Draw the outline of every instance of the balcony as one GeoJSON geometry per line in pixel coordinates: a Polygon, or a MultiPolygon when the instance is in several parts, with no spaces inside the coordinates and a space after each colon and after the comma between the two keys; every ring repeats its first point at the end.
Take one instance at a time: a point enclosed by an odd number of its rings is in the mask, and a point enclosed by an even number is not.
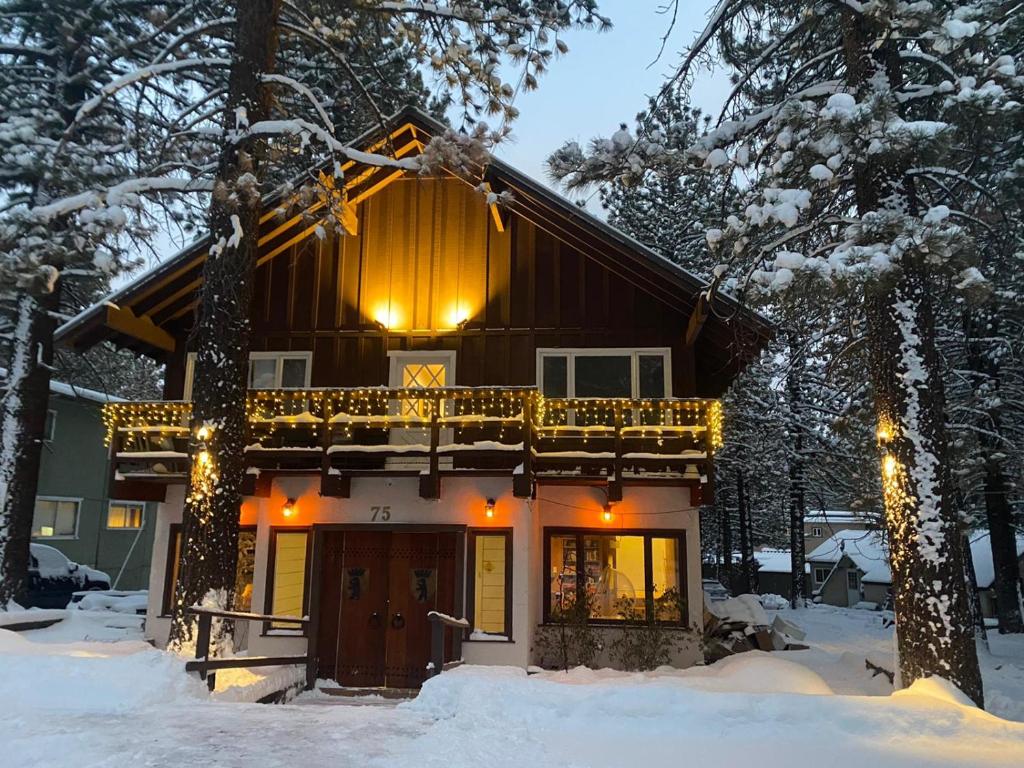
{"type": "MultiPolygon", "coordinates": [[[[409,475],[419,477],[422,497],[439,498],[441,477],[476,474],[512,475],[517,496],[530,496],[534,480],[574,483],[607,483],[611,501],[621,497],[622,485],[631,483],[705,486],[709,494],[712,456],[721,439],[720,403],[701,399],[548,399],[532,387],[423,389],[358,388],[354,389],[251,390],[247,402],[249,430],[245,451],[250,480],[246,493],[258,493],[258,484],[275,474],[320,472],[323,495],[347,497],[352,477],[409,475]]],[[[191,404],[180,401],[112,403],[105,406],[104,416],[116,480],[172,483],[186,481],[193,442],[189,427],[191,404]]]]}

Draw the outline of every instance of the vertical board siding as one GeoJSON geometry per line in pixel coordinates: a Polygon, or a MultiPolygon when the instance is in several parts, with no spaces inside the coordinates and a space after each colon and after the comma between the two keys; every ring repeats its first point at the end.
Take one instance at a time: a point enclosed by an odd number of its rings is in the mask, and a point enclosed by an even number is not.
{"type": "MultiPolygon", "coordinates": [[[[481,193],[455,178],[399,179],[358,205],[358,234],[328,233],[322,240],[313,235],[258,267],[252,311],[253,350],[313,350],[312,384],[316,386],[374,386],[388,383],[387,350],[455,349],[458,385],[529,385],[535,383],[537,347],[672,347],[674,395],[693,395],[718,385],[729,353],[710,346],[696,348],[699,360],[706,354],[722,361],[697,375],[692,354],[683,346],[690,296],[683,296],[675,309],[644,293],[595,256],[566,243],[521,217],[511,216],[504,232],[498,232],[481,193]],[[385,319],[389,303],[396,328],[382,332],[376,320],[385,319]],[[466,321],[461,329],[454,327],[459,313],[466,321]]],[[[180,393],[180,372],[168,368],[168,394],[180,393]]]]}

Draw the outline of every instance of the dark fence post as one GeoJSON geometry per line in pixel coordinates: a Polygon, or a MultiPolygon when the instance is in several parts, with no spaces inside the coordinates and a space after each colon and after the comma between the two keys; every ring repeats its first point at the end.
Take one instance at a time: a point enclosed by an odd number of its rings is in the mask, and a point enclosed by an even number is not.
{"type": "Polygon", "coordinates": [[[441,673],[444,666],[444,635],[445,625],[439,616],[433,615],[428,617],[431,623],[431,668],[427,677],[432,677],[441,673]]]}
{"type": "Polygon", "coordinates": [[[212,616],[207,613],[200,613],[198,617],[198,627],[196,639],[196,647],[195,658],[202,663],[198,671],[201,679],[205,680],[209,691],[214,691],[216,675],[209,673],[208,667],[212,622],[212,616]]]}

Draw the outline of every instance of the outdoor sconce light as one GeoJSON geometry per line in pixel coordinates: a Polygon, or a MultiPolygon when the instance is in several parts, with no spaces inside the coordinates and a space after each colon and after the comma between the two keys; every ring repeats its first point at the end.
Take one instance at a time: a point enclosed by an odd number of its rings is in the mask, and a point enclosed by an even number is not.
{"type": "Polygon", "coordinates": [[[289,518],[295,515],[296,511],[295,505],[297,501],[293,498],[288,498],[282,508],[282,513],[285,518],[289,518]]]}
{"type": "Polygon", "coordinates": [[[607,523],[609,523],[613,521],[612,505],[609,503],[604,506],[602,514],[602,520],[607,523]]]}
{"type": "Polygon", "coordinates": [[[487,498],[485,506],[485,516],[489,519],[493,518],[495,513],[495,500],[492,498],[487,498]]]}

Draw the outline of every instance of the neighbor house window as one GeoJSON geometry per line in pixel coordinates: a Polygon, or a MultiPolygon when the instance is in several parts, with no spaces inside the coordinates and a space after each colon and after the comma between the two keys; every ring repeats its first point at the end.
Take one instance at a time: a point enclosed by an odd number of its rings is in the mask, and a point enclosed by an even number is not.
{"type": "Polygon", "coordinates": [[[478,639],[487,639],[484,635],[511,640],[512,530],[479,529],[468,533],[469,573],[471,577],[468,600],[473,631],[478,639]]]}
{"type": "Polygon", "coordinates": [[[121,530],[137,530],[143,528],[144,504],[139,502],[131,502],[111,501],[108,507],[107,520],[107,528],[121,530]]]}
{"type": "Polygon", "coordinates": [[[811,537],[822,537],[822,527],[811,527],[811,537]]]}
{"type": "Polygon", "coordinates": [[[77,526],[80,503],[79,499],[37,497],[35,504],[32,531],[32,536],[38,538],[75,538],[77,534],[77,526]]]}
{"type": "Polygon", "coordinates": [[[859,581],[858,574],[856,570],[848,570],[847,573],[847,580],[849,589],[854,590],[858,590],[860,585],[859,586],[859,581]]]}
{"type": "MultiPolygon", "coordinates": [[[[310,383],[312,353],[307,351],[289,352],[251,352],[249,362],[248,385],[249,389],[300,389],[309,387],[310,383]]],[[[184,392],[184,399],[190,400],[192,395],[195,363],[195,353],[189,353],[186,364],[186,374],[184,392]]]]}
{"type": "Polygon", "coordinates": [[[817,584],[823,584],[827,580],[830,570],[829,568],[821,567],[815,567],[813,572],[814,578],[814,582],[817,584]]]}
{"type": "Polygon", "coordinates": [[[663,398],[671,396],[670,370],[670,350],[666,348],[634,349],[546,349],[538,349],[538,384],[545,397],[562,398],[663,398]]]}
{"type": "Polygon", "coordinates": [[[683,532],[652,533],[647,531],[610,533],[573,530],[545,531],[548,576],[545,612],[547,621],[571,611],[577,600],[588,600],[590,619],[598,621],[650,620],[678,623],[686,621],[685,590],[685,536],[683,532]]]}
{"type": "MultiPolygon", "coordinates": [[[[238,559],[236,574],[234,611],[250,611],[251,607],[255,562],[256,527],[246,526],[239,529],[238,550],[238,559]]],[[[179,573],[182,541],[182,526],[174,523],[171,527],[164,591],[163,611],[165,615],[170,613],[179,573]]]]}
{"type": "MultiPolygon", "coordinates": [[[[271,581],[267,592],[269,597],[268,612],[273,615],[282,616],[301,617],[305,615],[306,586],[308,541],[308,530],[276,530],[272,532],[271,550],[272,554],[271,581]]],[[[294,624],[271,624],[272,628],[296,629],[294,624]]]]}
{"type": "Polygon", "coordinates": [[[43,440],[48,442],[54,440],[57,415],[56,411],[52,409],[48,409],[46,415],[44,426],[43,440]]]}

